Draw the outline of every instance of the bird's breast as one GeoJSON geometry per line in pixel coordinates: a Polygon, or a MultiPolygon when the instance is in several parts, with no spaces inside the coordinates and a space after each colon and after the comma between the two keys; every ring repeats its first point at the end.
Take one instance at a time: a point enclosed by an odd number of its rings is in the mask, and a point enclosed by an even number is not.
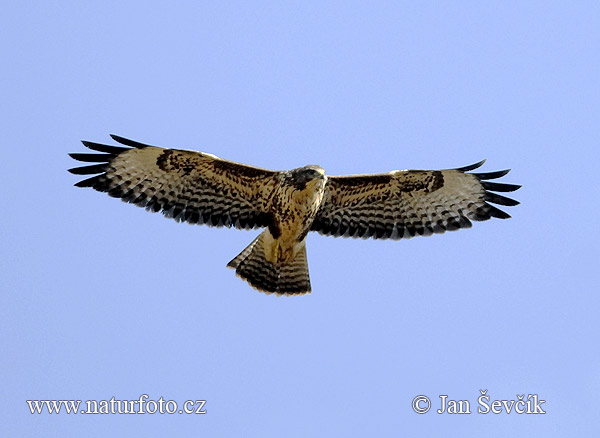
{"type": "Polygon", "coordinates": [[[324,190],[324,180],[317,180],[314,184],[308,183],[302,191],[289,186],[283,187],[273,196],[271,208],[278,234],[273,243],[273,255],[279,262],[294,258],[299,242],[303,241],[318,211],[323,198],[324,190]]]}

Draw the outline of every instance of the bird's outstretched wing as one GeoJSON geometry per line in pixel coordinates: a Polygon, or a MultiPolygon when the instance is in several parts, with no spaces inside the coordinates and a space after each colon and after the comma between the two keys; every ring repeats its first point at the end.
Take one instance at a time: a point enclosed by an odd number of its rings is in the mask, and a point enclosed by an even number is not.
{"type": "Polygon", "coordinates": [[[431,234],[471,227],[471,221],[483,221],[493,217],[505,219],[511,216],[488,203],[509,206],[518,205],[517,201],[492,192],[512,192],[521,186],[486,181],[499,178],[507,174],[509,170],[486,173],[465,173],[480,167],[484,161],[472,165],[456,169],[436,171],[422,170],[393,171],[385,174],[338,176],[328,178],[323,201],[311,229],[325,235],[362,238],[389,239],[398,239],[431,234]]]}
{"type": "Polygon", "coordinates": [[[118,147],[83,141],[83,145],[101,154],[90,154],[74,153],[69,155],[76,160],[97,164],[69,169],[71,173],[79,175],[97,175],[76,183],[77,187],[89,187],[155,212],[162,211],[165,216],[190,223],[248,229],[269,226],[272,218],[265,206],[267,199],[266,193],[272,192],[277,172],[224,160],[210,154],[192,151],[154,147],[112,135],[114,140],[128,147],[118,147]]]}

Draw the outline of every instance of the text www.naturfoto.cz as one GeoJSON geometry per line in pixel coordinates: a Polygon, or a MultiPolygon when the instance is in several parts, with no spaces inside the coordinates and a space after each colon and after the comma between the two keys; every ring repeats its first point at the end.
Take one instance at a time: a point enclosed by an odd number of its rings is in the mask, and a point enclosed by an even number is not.
{"type": "Polygon", "coordinates": [[[173,400],[165,400],[162,396],[157,400],[150,400],[148,394],[143,394],[136,400],[117,400],[114,396],[108,400],[87,400],[84,402],[81,400],[26,400],[29,410],[31,414],[142,414],[206,414],[205,404],[207,400],[186,400],[180,409],[177,402],[173,400]]]}

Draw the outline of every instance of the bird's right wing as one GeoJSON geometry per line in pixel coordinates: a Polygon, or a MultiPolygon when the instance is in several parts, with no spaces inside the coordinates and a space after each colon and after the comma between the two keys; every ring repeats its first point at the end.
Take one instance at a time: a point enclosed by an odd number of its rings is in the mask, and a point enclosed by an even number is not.
{"type": "Polygon", "coordinates": [[[338,176],[329,177],[325,189],[325,196],[311,229],[325,235],[382,239],[395,239],[408,238],[419,235],[423,236],[471,227],[471,220],[483,221],[493,217],[505,219],[511,216],[488,203],[493,203],[506,206],[518,205],[517,201],[492,192],[509,192],[519,189],[518,185],[491,182],[486,180],[499,178],[507,174],[509,170],[486,173],[466,173],[482,165],[484,161],[462,168],[436,171],[430,170],[412,170],[394,171],[383,174],[338,176]]]}
{"type": "Polygon", "coordinates": [[[96,164],[89,166],[73,168],[70,172],[79,175],[97,175],[76,183],[77,187],[89,187],[155,212],[162,211],[165,216],[190,223],[248,229],[269,226],[272,218],[266,207],[267,200],[275,185],[278,172],[237,163],[221,159],[211,154],[192,151],[154,147],[113,135],[114,140],[128,147],[118,147],[83,141],[85,146],[102,154],[90,154],[74,153],[69,155],[76,160],[96,164]]]}

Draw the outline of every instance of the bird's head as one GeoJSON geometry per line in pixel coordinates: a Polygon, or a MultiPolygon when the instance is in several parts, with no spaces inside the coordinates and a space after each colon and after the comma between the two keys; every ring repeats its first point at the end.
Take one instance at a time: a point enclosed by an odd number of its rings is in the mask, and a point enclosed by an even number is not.
{"type": "Polygon", "coordinates": [[[317,165],[308,165],[303,167],[291,170],[291,176],[293,183],[301,189],[304,189],[308,183],[326,180],[325,172],[323,168],[317,165]]]}

